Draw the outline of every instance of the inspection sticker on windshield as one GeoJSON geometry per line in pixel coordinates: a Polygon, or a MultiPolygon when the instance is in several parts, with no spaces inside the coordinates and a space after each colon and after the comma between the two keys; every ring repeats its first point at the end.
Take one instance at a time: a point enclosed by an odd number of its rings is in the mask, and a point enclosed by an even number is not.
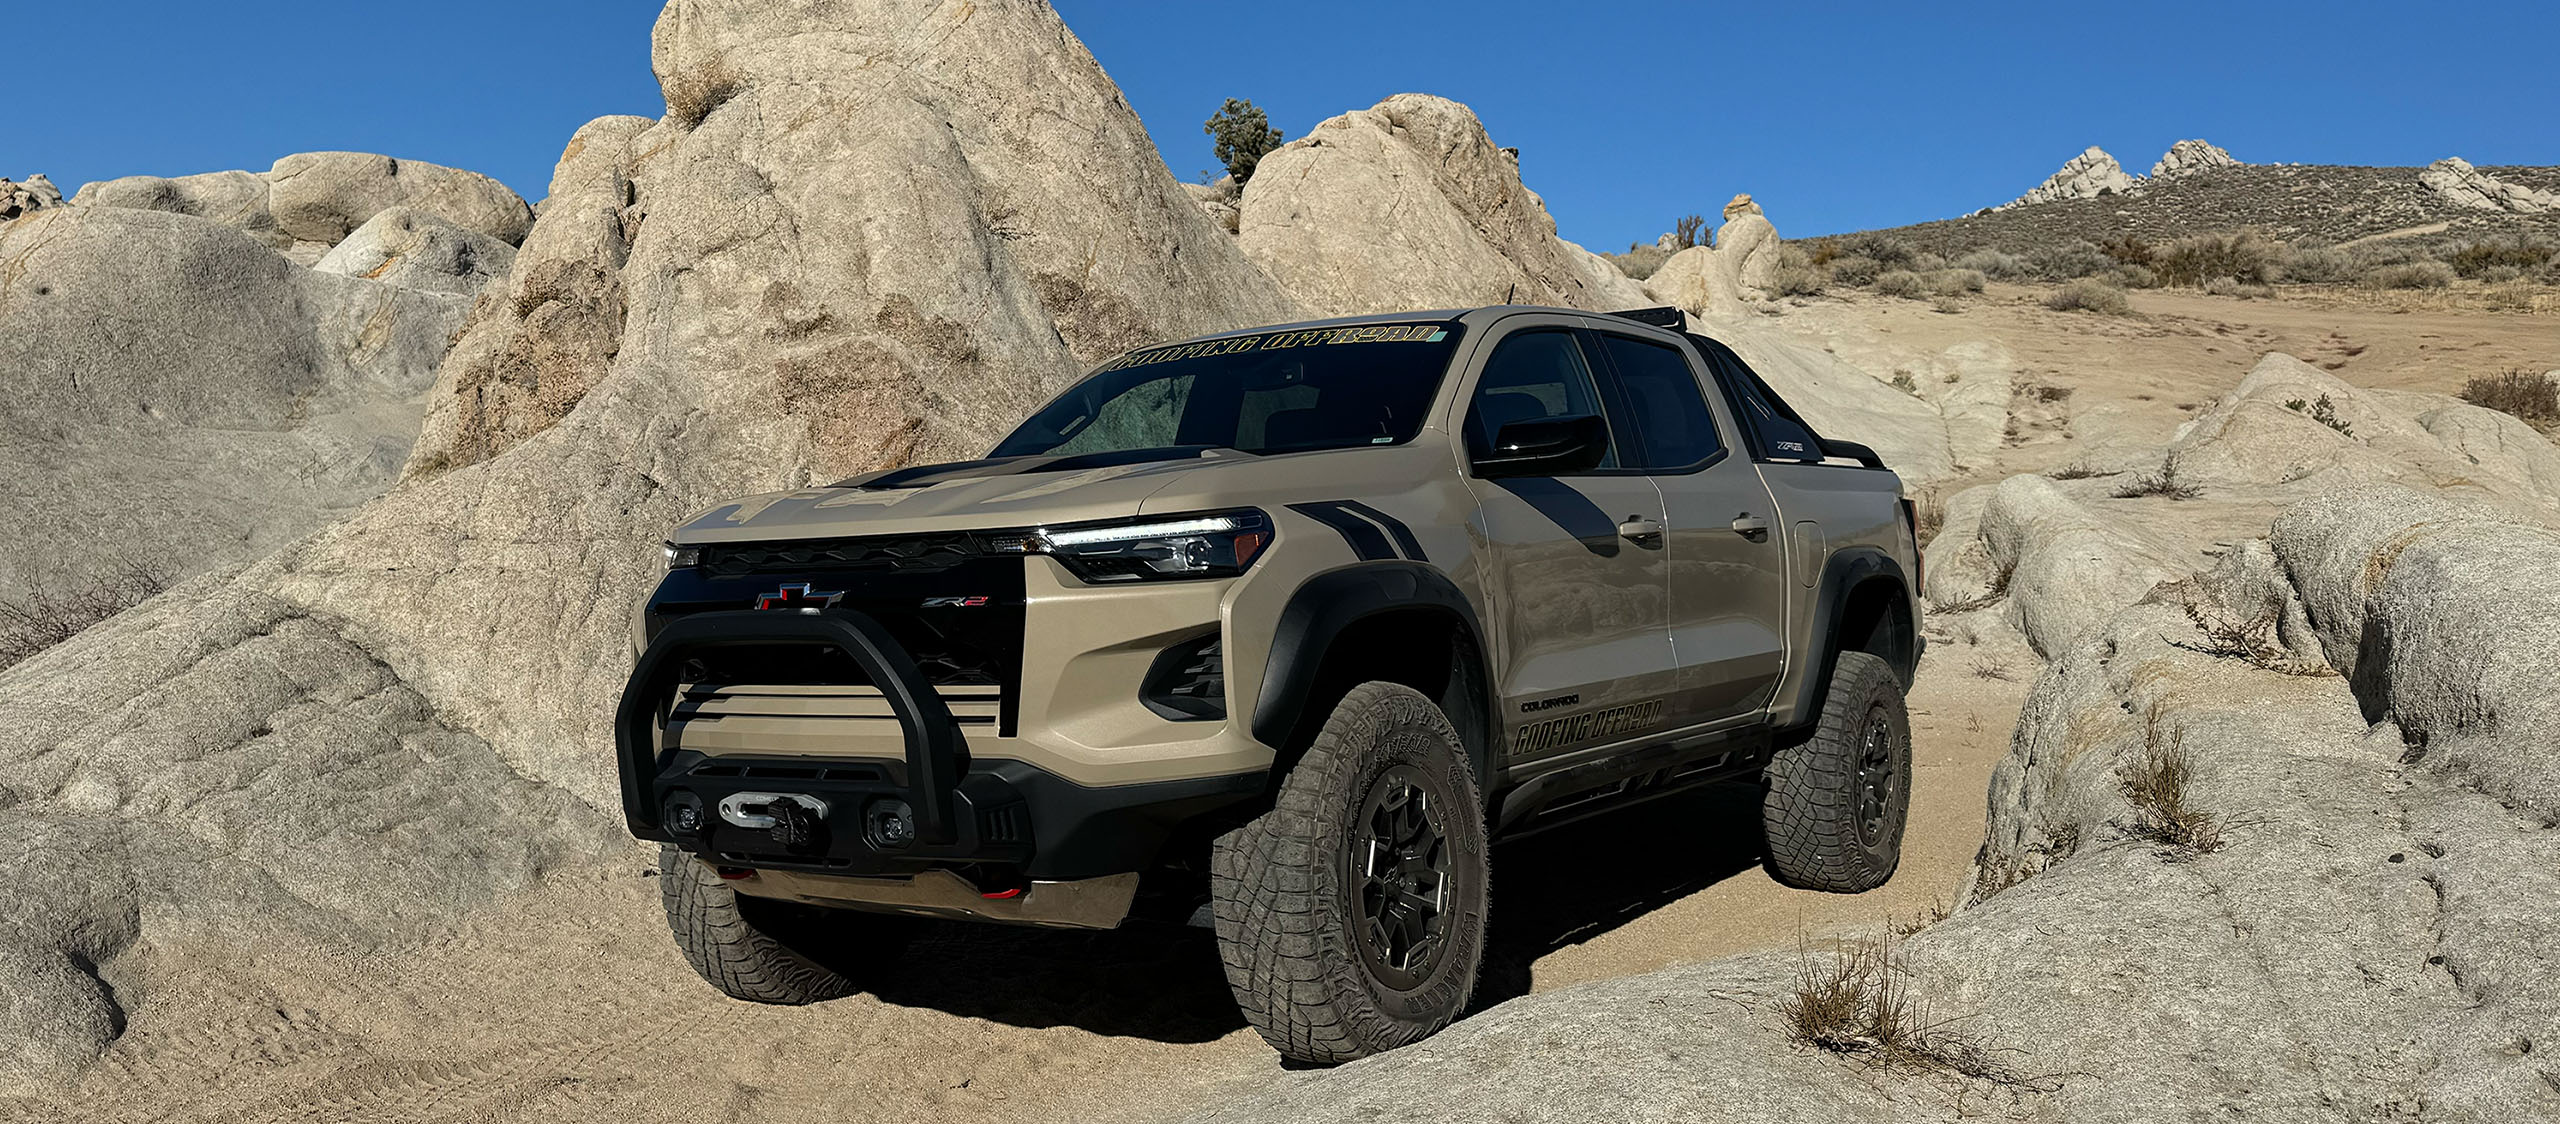
{"type": "Polygon", "coordinates": [[[1217,339],[1129,353],[1099,367],[1094,374],[1193,358],[1303,347],[1372,343],[1431,343],[1443,341],[1449,332],[1439,324],[1369,324],[1327,328],[1314,328],[1217,339]]]}

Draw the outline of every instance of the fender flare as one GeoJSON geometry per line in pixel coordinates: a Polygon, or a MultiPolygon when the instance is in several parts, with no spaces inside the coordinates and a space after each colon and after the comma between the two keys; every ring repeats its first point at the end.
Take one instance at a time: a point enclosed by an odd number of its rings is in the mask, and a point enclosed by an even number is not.
{"type": "Polygon", "coordinates": [[[1827,560],[1817,585],[1809,638],[1817,647],[1807,675],[1795,685],[1794,708],[1787,710],[1789,729],[1800,729],[1818,720],[1841,647],[1842,613],[1854,591],[1871,581],[1886,580],[1900,592],[1896,599],[1912,641],[1909,662],[1893,667],[1906,691],[1912,683],[1922,644],[1916,599],[1903,567],[1891,555],[1872,545],[1842,549],[1827,560]]]}
{"type": "Polygon", "coordinates": [[[1469,747],[1480,786],[1493,781],[1489,771],[1501,733],[1487,646],[1473,605],[1449,578],[1430,565],[1406,561],[1377,561],[1330,570],[1309,579],[1292,594],[1278,618],[1250,725],[1254,738],[1284,754],[1325,718],[1305,712],[1336,638],[1357,622],[1388,612],[1422,610],[1447,617],[1474,652],[1474,672],[1483,695],[1483,744],[1469,747]]]}

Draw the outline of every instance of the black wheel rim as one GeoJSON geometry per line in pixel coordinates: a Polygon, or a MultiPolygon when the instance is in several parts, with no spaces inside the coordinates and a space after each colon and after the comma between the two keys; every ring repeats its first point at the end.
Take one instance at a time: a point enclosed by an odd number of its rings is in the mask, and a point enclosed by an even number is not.
{"type": "Polygon", "coordinates": [[[1896,741],[1890,717],[1880,708],[1871,712],[1863,728],[1856,772],[1857,828],[1861,844],[1871,849],[1881,846],[1888,832],[1892,797],[1898,780],[1896,766],[1896,741]]]}
{"type": "Polygon", "coordinates": [[[1378,980],[1397,990],[1414,990],[1428,977],[1443,948],[1456,889],[1451,876],[1449,847],[1438,809],[1423,788],[1421,774],[1411,766],[1388,768],[1370,787],[1352,831],[1350,863],[1358,914],[1358,943],[1362,957],[1378,980]]]}

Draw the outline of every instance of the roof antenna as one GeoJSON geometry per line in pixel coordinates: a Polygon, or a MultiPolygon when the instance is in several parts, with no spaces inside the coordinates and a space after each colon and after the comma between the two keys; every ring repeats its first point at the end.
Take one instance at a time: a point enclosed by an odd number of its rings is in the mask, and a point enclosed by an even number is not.
{"type": "Polygon", "coordinates": [[[1504,303],[1507,305],[1513,303],[1516,296],[1516,290],[1517,286],[1515,281],[1506,289],[1506,298],[1504,303]]]}

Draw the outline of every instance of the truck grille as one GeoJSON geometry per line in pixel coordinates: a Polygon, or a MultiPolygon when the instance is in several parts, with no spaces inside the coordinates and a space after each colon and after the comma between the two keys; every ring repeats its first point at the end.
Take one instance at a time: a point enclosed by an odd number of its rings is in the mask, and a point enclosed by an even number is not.
{"type": "Polygon", "coordinates": [[[891,572],[930,572],[946,569],[986,554],[976,536],[963,533],[712,545],[703,547],[701,566],[710,573],[721,576],[815,571],[866,573],[891,572]]]}

